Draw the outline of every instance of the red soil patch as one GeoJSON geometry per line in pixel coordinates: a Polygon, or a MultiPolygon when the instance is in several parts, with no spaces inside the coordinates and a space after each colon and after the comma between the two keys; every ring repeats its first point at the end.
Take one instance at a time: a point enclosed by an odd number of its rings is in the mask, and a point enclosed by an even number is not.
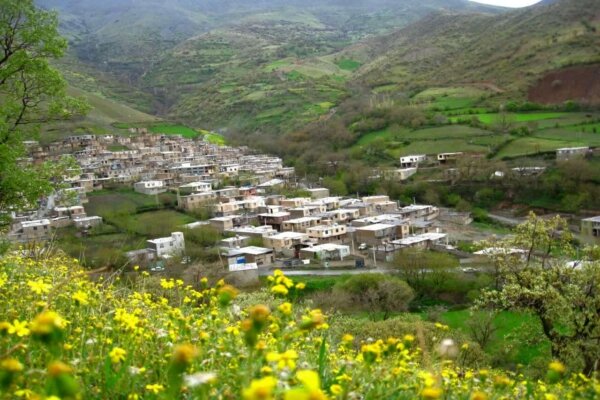
{"type": "Polygon", "coordinates": [[[528,99],[533,102],[545,104],[556,104],[571,100],[584,104],[600,104],[600,65],[583,66],[572,67],[560,70],[553,71],[547,74],[530,89],[528,95],[528,99]]]}

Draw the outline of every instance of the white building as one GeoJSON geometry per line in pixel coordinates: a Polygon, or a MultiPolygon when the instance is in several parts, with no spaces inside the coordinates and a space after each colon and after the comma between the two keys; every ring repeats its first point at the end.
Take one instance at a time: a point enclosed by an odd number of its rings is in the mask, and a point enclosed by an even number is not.
{"type": "Polygon", "coordinates": [[[350,255],[350,247],[346,245],[342,245],[331,243],[327,243],[304,248],[300,252],[300,258],[305,259],[314,259],[322,261],[342,261],[346,257],[350,255]]]}
{"type": "Polygon", "coordinates": [[[407,168],[418,167],[418,164],[426,161],[427,157],[426,155],[409,155],[401,157],[400,158],[400,163],[402,168],[407,168]]]}
{"type": "Polygon", "coordinates": [[[160,258],[168,258],[174,256],[183,255],[185,251],[185,245],[184,234],[181,232],[173,232],[170,237],[160,238],[149,240],[147,242],[148,248],[157,254],[155,255],[160,258]]]}
{"type": "Polygon", "coordinates": [[[142,181],[134,184],[134,189],[136,192],[148,195],[154,195],[166,192],[167,188],[165,186],[163,181],[142,181]]]}
{"type": "Polygon", "coordinates": [[[567,160],[575,158],[581,158],[586,156],[590,151],[590,147],[573,147],[569,148],[560,148],[556,150],[557,160],[567,160]]]}

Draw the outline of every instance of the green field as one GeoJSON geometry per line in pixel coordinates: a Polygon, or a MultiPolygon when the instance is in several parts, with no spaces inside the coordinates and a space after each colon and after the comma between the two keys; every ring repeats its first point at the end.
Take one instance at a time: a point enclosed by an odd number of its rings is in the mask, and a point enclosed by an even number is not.
{"type": "Polygon", "coordinates": [[[336,64],[340,69],[353,72],[359,68],[360,68],[361,64],[360,62],[354,60],[348,59],[340,59],[336,64]]]}
{"type": "Polygon", "coordinates": [[[419,104],[426,104],[430,110],[446,110],[465,109],[473,106],[478,102],[481,97],[486,95],[486,91],[473,87],[449,87],[447,88],[432,88],[424,90],[413,97],[413,101],[419,104]]]}
{"type": "Polygon", "coordinates": [[[521,138],[514,141],[503,147],[499,153],[494,158],[500,159],[506,157],[512,157],[529,155],[546,152],[550,152],[563,147],[572,147],[585,146],[587,143],[575,141],[564,141],[544,139],[535,137],[530,137],[526,138],[521,138]]]}
{"type": "Polygon", "coordinates": [[[96,191],[88,194],[89,202],[85,207],[88,215],[98,215],[104,217],[109,214],[116,211],[122,211],[130,213],[135,213],[138,208],[144,208],[156,206],[158,200],[159,204],[163,204],[175,201],[175,195],[171,193],[164,193],[157,196],[151,196],[135,192],[131,189],[127,188],[128,189],[106,190],[96,191]]]}
{"type": "MultiPolygon", "coordinates": [[[[500,353],[508,355],[508,359],[516,364],[531,365],[536,359],[541,358],[546,359],[550,357],[550,347],[548,341],[544,338],[539,321],[534,317],[527,314],[512,312],[502,312],[497,315],[494,321],[496,328],[496,332],[487,349],[487,353],[500,353]]],[[[460,311],[451,311],[444,313],[441,317],[442,322],[455,329],[468,333],[468,328],[466,323],[469,318],[469,310],[462,310],[460,311]]]]}
{"type": "Polygon", "coordinates": [[[168,124],[156,124],[158,125],[153,125],[148,128],[151,133],[174,135],[181,135],[188,138],[195,138],[201,134],[197,131],[184,125],[168,124]]]}
{"type": "MultiPolygon", "coordinates": [[[[515,122],[526,122],[556,119],[569,115],[569,113],[557,112],[536,112],[532,113],[509,113],[507,117],[511,119],[515,122]]],[[[469,120],[473,117],[477,117],[479,121],[485,124],[490,124],[494,123],[498,120],[499,116],[497,113],[485,113],[483,114],[471,114],[458,116],[449,118],[451,122],[456,123],[463,120],[469,120]]]]}

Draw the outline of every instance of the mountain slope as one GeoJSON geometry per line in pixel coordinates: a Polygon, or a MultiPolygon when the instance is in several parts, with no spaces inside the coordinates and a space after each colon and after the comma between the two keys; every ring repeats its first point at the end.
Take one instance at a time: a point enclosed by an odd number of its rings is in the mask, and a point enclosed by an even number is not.
{"type": "Polygon", "coordinates": [[[345,56],[369,61],[359,72],[361,81],[373,88],[384,87],[390,90],[409,90],[425,87],[467,82],[490,82],[513,94],[525,95],[527,88],[546,72],[572,65],[600,62],[600,0],[562,0],[551,4],[515,11],[502,15],[469,15],[438,13],[406,28],[352,47],[344,51],[345,56]]]}

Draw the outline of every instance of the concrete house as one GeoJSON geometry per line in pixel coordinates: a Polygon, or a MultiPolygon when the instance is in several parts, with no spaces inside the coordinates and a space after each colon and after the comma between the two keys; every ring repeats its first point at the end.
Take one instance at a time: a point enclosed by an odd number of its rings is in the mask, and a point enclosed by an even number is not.
{"type": "Polygon", "coordinates": [[[332,224],[334,225],[321,225],[310,228],[306,231],[310,239],[316,240],[319,244],[328,243],[338,243],[343,241],[347,236],[347,227],[344,225],[332,224]]]}
{"type": "Polygon", "coordinates": [[[462,152],[454,152],[452,153],[441,153],[437,155],[437,159],[440,164],[444,164],[452,162],[455,162],[464,155],[463,154],[462,152]]]}
{"type": "Polygon", "coordinates": [[[273,264],[274,260],[273,250],[269,248],[258,247],[254,246],[250,246],[246,247],[229,249],[227,256],[228,265],[251,264],[255,264],[258,266],[269,266],[273,264]]]}
{"type": "Polygon", "coordinates": [[[216,201],[216,195],[213,191],[206,192],[196,193],[184,196],[178,196],[178,208],[188,211],[192,211],[200,209],[207,206],[210,203],[216,201]]]}
{"type": "Polygon", "coordinates": [[[412,221],[421,220],[430,221],[436,219],[439,215],[439,208],[429,205],[410,205],[400,209],[399,213],[402,218],[407,219],[412,221]]]}
{"type": "Polygon", "coordinates": [[[427,156],[425,155],[408,155],[406,156],[400,157],[400,164],[402,168],[414,168],[418,167],[419,163],[425,162],[427,160],[427,156]]]}
{"type": "Polygon", "coordinates": [[[278,231],[283,231],[283,223],[290,219],[290,213],[283,211],[277,211],[279,212],[263,213],[258,215],[258,220],[261,225],[269,225],[278,231]]]}
{"type": "Polygon", "coordinates": [[[311,189],[307,189],[305,190],[309,192],[312,199],[319,199],[326,198],[330,196],[330,192],[329,189],[325,188],[313,188],[311,189]]]}
{"type": "Polygon", "coordinates": [[[52,228],[50,220],[46,219],[42,219],[40,220],[23,221],[16,224],[8,236],[11,241],[23,243],[49,240],[52,228]]]}
{"type": "Polygon", "coordinates": [[[306,233],[307,229],[321,224],[322,220],[318,217],[303,217],[301,218],[291,219],[283,222],[283,231],[288,231],[306,233]]]}
{"type": "Polygon", "coordinates": [[[155,195],[166,192],[167,190],[166,186],[165,186],[163,181],[142,181],[134,184],[134,189],[136,192],[148,195],[155,195]]]}
{"type": "Polygon", "coordinates": [[[212,184],[209,182],[199,181],[191,182],[186,184],[179,187],[179,192],[183,195],[202,192],[210,192],[212,189],[212,184]]]}
{"type": "Polygon", "coordinates": [[[149,240],[147,242],[147,248],[154,252],[158,258],[169,258],[175,256],[183,255],[185,251],[185,245],[184,234],[181,232],[173,232],[170,237],[160,238],[149,240]]]}
{"type": "Polygon", "coordinates": [[[346,257],[350,255],[350,247],[346,245],[341,245],[332,243],[328,243],[304,248],[300,250],[300,258],[307,260],[334,261],[342,261],[346,257]]]}
{"type": "Polygon", "coordinates": [[[570,148],[560,148],[556,150],[557,160],[563,160],[561,161],[577,158],[582,158],[586,156],[590,153],[590,147],[572,147],[570,148]]]}
{"type": "Polygon", "coordinates": [[[376,224],[370,225],[355,228],[355,234],[354,232],[356,243],[364,243],[370,246],[377,246],[383,243],[392,241],[396,239],[397,226],[389,224],[380,223],[376,224]]]}
{"type": "Polygon", "coordinates": [[[582,219],[581,224],[581,235],[583,240],[588,243],[593,244],[600,244],[600,216],[590,218],[582,219]]]}
{"type": "Polygon", "coordinates": [[[275,252],[280,252],[286,249],[290,250],[295,249],[299,250],[300,247],[303,247],[303,244],[308,241],[309,238],[307,234],[298,232],[282,232],[277,234],[263,237],[265,247],[273,248],[275,252]]]}

